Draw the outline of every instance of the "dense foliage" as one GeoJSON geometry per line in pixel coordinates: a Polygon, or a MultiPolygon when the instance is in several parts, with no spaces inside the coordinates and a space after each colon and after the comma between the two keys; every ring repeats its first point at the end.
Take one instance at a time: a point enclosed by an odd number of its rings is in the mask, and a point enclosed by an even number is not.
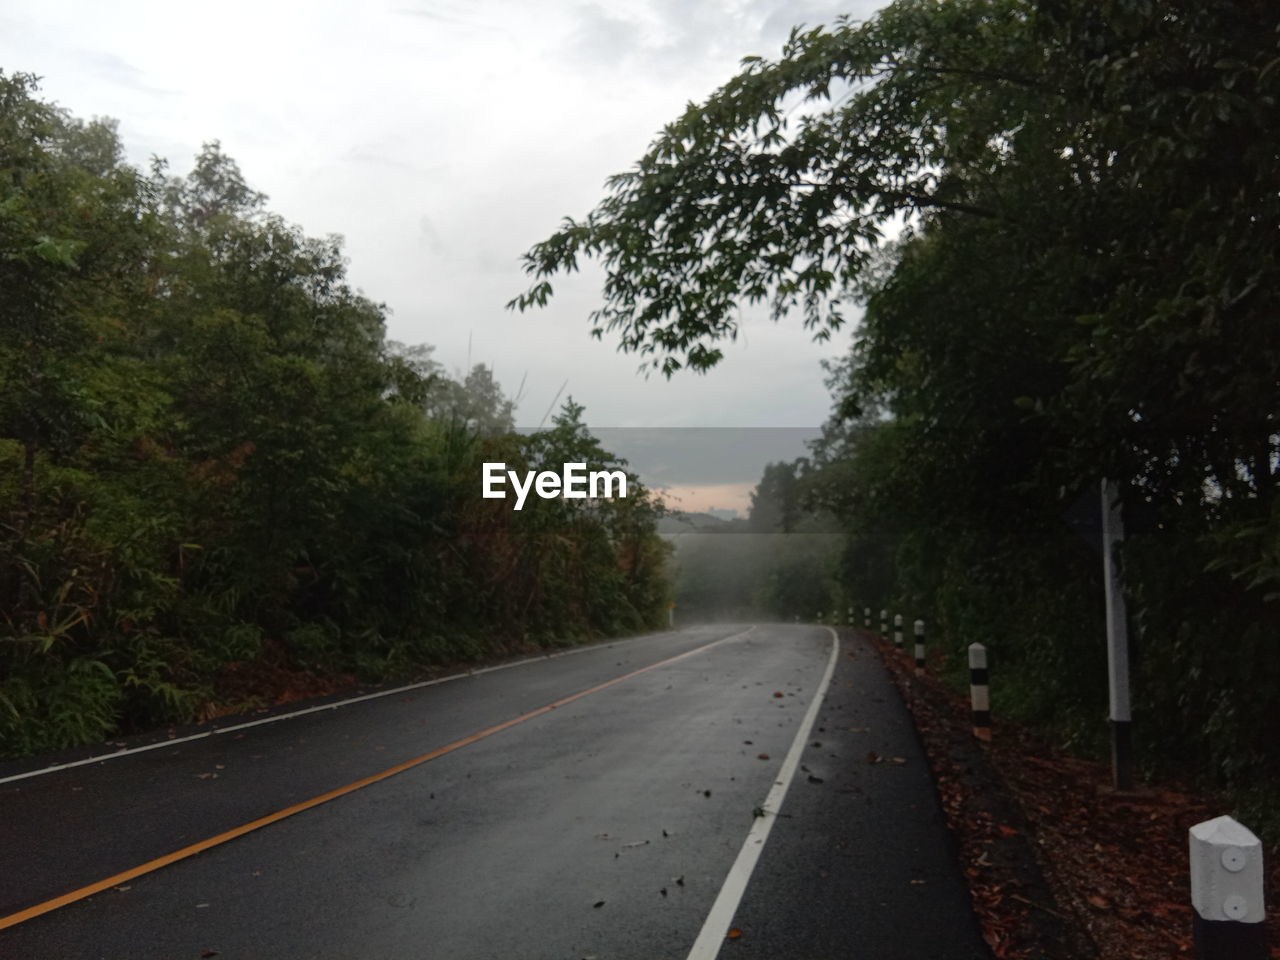
{"type": "Polygon", "coordinates": [[[777,316],[796,310],[820,334],[838,328],[850,301],[866,305],[850,356],[831,370],[837,411],[814,457],[810,494],[842,517],[852,538],[845,571],[850,588],[874,606],[887,599],[931,617],[953,649],[978,638],[992,646],[997,710],[1041,722],[1084,746],[1101,741],[1106,704],[1099,560],[1067,520],[1107,476],[1120,482],[1131,535],[1122,557],[1134,636],[1136,718],[1142,758],[1177,766],[1244,792],[1280,772],[1280,552],[1280,322],[1280,139],[1280,10],[1264,0],[948,0],[897,0],[869,21],[795,32],[777,62],[753,58],[722,89],[669,125],[633,170],[613,178],[607,198],[585,220],[571,220],[526,256],[534,284],[513,303],[522,308],[547,302],[551,277],[594,255],[607,269],[605,300],[592,322],[665,371],[714,365],[744,302],[768,300],[777,316]]]}
{"type": "Polygon", "coordinates": [[[315,239],[273,215],[215,143],[207,145],[186,177],[128,166],[111,123],[81,122],[39,99],[31,77],[0,75],[0,755],[86,742],[118,729],[181,720],[317,686],[311,681],[348,672],[367,680],[406,674],[420,666],[640,629],[664,614],[663,545],[654,532],[657,506],[641,488],[623,501],[532,501],[521,511],[480,496],[481,461],[506,460],[512,469],[552,469],[569,460],[618,466],[584,429],[581,408],[568,403],[550,429],[523,436],[512,431],[512,407],[483,366],[451,379],[426,349],[385,342],[383,309],[348,286],[339,238],[315,239]]]}

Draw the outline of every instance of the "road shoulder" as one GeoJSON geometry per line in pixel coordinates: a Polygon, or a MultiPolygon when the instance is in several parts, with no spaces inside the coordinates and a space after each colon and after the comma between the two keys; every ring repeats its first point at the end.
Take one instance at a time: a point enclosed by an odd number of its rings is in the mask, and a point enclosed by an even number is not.
{"type": "Polygon", "coordinates": [[[801,760],[802,766],[735,918],[721,958],[803,957],[812,960],[865,956],[889,960],[966,960],[990,957],[981,938],[926,759],[908,713],[886,670],[866,642],[845,632],[833,681],[801,760]]]}

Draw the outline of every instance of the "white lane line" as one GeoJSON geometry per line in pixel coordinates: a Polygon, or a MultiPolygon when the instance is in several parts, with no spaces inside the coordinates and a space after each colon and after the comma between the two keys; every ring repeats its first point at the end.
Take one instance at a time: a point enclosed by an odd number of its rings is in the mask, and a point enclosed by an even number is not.
{"type": "Polygon", "coordinates": [[[829,686],[839,654],[839,641],[836,632],[828,627],[832,640],[831,654],[824,675],[803,719],[778,775],[763,804],[764,816],[756,818],[686,960],[715,960],[725,941],[731,924],[799,764],[804,749],[829,686]]]}
{"type": "Polygon", "coordinates": [[[523,659],[411,684],[280,714],[131,748],[122,748],[113,752],[41,768],[0,778],[0,785],[86,765],[104,762],[131,755],[213,737],[271,723],[350,705],[519,666],[596,650],[603,650],[645,637],[637,637],[581,647],[523,659]]]}

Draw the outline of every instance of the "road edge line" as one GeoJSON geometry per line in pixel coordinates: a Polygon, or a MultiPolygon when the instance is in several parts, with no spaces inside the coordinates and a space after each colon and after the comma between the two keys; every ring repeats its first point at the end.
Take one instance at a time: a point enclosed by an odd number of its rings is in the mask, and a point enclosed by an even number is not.
{"type": "Polygon", "coordinates": [[[475,669],[346,699],[234,724],[184,736],[102,754],[1,777],[0,785],[155,750],[210,738],[259,726],[324,711],[481,675],[523,665],[551,660],[595,650],[604,650],[646,637],[681,631],[660,631],[659,633],[626,638],[619,638],[599,644],[592,644],[475,669]]]}
{"type": "Polygon", "coordinates": [[[722,637],[703,645],[611,679],[490,727],[351,783],[274,812],[103,879],[13,913],[0,917],[0,930],[4,930],[157,870],[322,804],[416,767],[629,679],[698,654],[727,641],[750,634],[757,628],[753,625],[745,630],[722,637]]]}
{"type": "Polygon", "coordinates": [[[838,635],[832,628],[826,627],[833,641],[827,667],[771,789],[762,804],[764,815],[755,819],[686,960],[715,960],[724,944],[732,922],[799,765],[800,759],[830,685],[839,654],[840,644],[838,635]]]}

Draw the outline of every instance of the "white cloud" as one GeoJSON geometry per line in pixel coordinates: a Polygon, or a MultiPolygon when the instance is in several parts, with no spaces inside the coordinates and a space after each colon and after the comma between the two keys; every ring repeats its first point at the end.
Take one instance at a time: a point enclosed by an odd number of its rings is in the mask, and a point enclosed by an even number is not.
{"type": "Polygon", "coordinates": [[[45,93],[80,116],[116,116],[129,155],[138,164],[156,152],[184,171],[203,140],[219,139],[274,209],[316,235],[344,234],[355,285],[391,308],[390,335],[397,340],[438,344],[437,358],[454,368],[471,358],[492,363],[509,391],[528,375],[521,421],[535,423],[564,379],[594,424],[642,426],[701,425],[788,426],[816,424],[829,408],[818,360],[842,351],[846,336],[815,346],[796,320],[781,327],[753,319],[718,370],[668,381],[637,376],[638,361],[588,337],[587,315],[597,302],[599,272],[556,284],[561,293],[546,311],[514,316],[503,305],[527,285],[517,259],[529,245],[550,233],[564,215],[581,216],[601,198],[604,178],[633,164],[663,124],[731,76],[746,53],[775,56],[792,22],[827,23],[848,7],[760,0],[632,0],[606,3],[431,0],[319,3],[235,0],[212,7],[133,0],[103,4],[85,0],[9,0],[0,37],[0,65],[45,76],[45,93]]]}

